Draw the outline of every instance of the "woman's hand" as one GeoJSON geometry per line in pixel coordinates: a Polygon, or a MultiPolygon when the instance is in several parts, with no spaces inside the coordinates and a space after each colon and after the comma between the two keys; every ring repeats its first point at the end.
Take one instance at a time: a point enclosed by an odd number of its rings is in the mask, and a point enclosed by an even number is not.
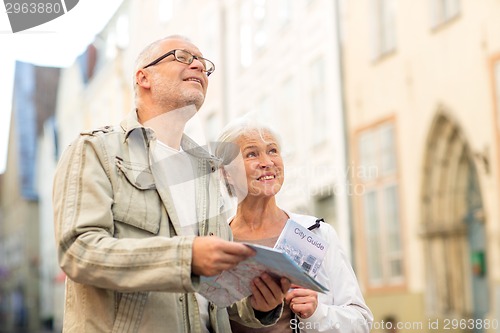
{"type": "Polygon", "coordinates": [[[315,312],[318,305],[318,293],[312,290],[306,289],[296,285],[292,285],[292,289],[286,294],[285,299],[286,302],[289,303],[290,309],[301,318],[305,319],[311,317],[314,312],[315,312]]]}
{"type": "Polygon", "coordinates": [[[267,312],[274,309],[281,304],[286,294],[290,287],[290,283],[288,279],[284,278],[281,278],[279,283],[268,274],[264,273],[252,281],[251,290],[252,288],[252,295],[250,299],[251,304],[254,309],[263,312],[267,312]]]}

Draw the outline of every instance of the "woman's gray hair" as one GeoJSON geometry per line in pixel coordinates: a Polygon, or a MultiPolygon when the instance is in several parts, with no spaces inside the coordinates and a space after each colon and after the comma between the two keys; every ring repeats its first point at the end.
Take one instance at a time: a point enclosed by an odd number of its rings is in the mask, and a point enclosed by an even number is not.
{"type": "Polygon", "coordinates": [[[265,142],[264,135],[265,133],[269,134],[275,138],[277,143],[280,148],[281,146],[281,139],[278,133],[274,129],[273,127],[258,120],[256,120],[254,116],[249,115],[242,117],[238,118],[230,122],[222,131],[217,140],[218,143],[235,143],[240,137],[253,132],[257,132],[262,140],[265,142]]]}
{"type": "MultiPolygon", "coordinates": [[[[271,135],[276,141],[280,149],[281,147],[281,139],[279,135],[272,127],[257,120],[252,115],[248,115],[232,121],[223,129],[216,142],[214,152],[216,156],[222,160],[221,169],[228,165],[237,157],[240,152],[240,148],[237,142],[239,138],[248,134],[256,132],[265,143],[265,134],[271,135]]],[[[235,196],[234,190],[225,177],[224,177],[226,188],[228,192],[231,196],[235,196]]],[[[223,175],[225,172],[223,169],[223,175]]]]}

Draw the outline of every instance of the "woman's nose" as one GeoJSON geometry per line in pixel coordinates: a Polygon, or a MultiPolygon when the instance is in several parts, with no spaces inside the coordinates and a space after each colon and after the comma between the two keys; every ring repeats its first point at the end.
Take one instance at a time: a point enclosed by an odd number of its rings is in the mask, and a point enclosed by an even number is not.
{"type": "Polygon", "coordinates": [[[260,162],[260,167],[262,168],[266,168],[272,166],[274,164],[272,160],[269,156],[265,155],[261,155],[260,162]]]}

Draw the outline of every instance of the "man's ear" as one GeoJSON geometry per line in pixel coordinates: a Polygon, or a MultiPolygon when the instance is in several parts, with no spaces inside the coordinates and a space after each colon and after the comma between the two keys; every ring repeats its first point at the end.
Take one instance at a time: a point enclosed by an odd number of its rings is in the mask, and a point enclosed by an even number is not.
{"type": "Polygon", "coordinates": [[[143,69],[139,69],[136,73],[135,77],[136,79],[136,84],[142,87],[142,88],[149,89],[150,87],[150,81],[148,77],[146,71],[145,73],[143,69]]]}

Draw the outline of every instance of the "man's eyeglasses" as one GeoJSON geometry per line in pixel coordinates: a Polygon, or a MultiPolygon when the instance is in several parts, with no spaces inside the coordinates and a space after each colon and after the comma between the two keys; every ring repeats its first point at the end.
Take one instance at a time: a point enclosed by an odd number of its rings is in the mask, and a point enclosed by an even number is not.
{"type": "Polygon", "coordinates": [[[214,63],[207,59],[202,57],[193,55],[185,50],[178,49],[174,49],[166,53],[142,68],[145,69],[158,63],[162,60],[171,55],[174,55],[176,61],[189,65],[196,59],[200,61],[203,66],[207,76],[213,73],[215,69],[214,63]]]}

